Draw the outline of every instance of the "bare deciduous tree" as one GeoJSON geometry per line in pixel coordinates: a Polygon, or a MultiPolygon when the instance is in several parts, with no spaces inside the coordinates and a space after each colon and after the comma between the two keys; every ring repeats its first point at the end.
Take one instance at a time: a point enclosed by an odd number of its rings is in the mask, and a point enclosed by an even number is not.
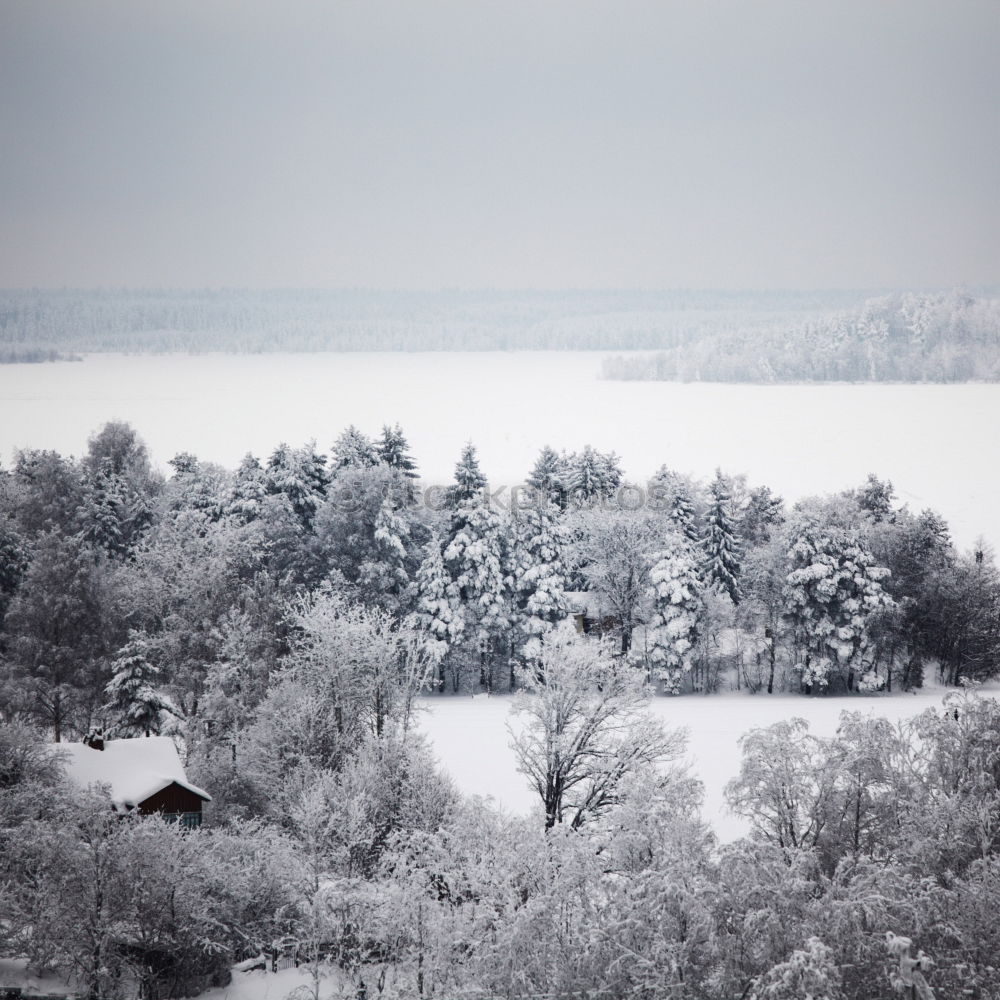
{"type": "Polygon", "coordinates": [[[641,768],[677,760],[684,751],[687,736],[683,730],[665,730],[661,723],[643,710],[649,695],[642,673],[609,656],[597,643],[578,637],[571,626],[560,626],[544,639],[536,669],[522,671],[522,690],[514,710],[528,719],[521,733],[512,734],[520,770],[529,777],[544,805],[547,829],[567,820],[575,829],[616,803],[622,779],[641,768]]]}

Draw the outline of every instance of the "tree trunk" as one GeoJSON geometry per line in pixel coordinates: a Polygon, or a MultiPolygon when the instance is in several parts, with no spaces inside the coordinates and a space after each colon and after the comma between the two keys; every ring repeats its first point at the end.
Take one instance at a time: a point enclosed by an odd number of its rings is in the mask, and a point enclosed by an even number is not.
{"type": "Polygon", "coordinates": [[[776,660],[776,653],[773,632],[769,627],[765,631],[765,636],[768,640],[769,658],[769,674],[767,688],[767,692],[769,695],[773,694],[773,688],[776,660]]]}

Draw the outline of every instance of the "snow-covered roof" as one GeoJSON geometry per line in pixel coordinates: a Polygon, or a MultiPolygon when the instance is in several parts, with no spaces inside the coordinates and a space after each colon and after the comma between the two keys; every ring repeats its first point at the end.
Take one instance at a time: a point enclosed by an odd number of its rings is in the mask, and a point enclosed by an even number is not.
{"type": "Polygon", "coordinates": [[[571,614],[583,614],[590,618],[602,618],[606,614],[601,607],[598,595],[590,591],[567,591],[565,594],[566,604],[571,614]]]}
{"type": "Polygon", "coordinates": [[[211,801],[211,795],[187,781],[175,744],[168,736],[106,740],[102,751],[82,743],[62,743],[57,749],[64,751],[67,777],[83,788],[99,784],[110,786],[113,805],[122,811],[134,808],[174,782],[206,801],[211,801]]]}

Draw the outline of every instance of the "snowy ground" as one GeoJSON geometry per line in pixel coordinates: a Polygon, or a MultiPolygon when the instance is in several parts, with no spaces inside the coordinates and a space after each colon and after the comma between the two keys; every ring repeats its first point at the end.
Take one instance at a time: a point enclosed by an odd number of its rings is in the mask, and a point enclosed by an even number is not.
{"type": "Polygon", "coordinates": [[[574,450],[588,443],[603,450],[617,450],[630,477],[641,481],[662,464],[705,478],[718,466],[769,485],[788,498],[840,490],[861,483],[869,471],[893,480],[901,499],[918,509],[930,505],[945,514],[961,547],[969,547],[980,532],[1000,548],[1000,466],[992,460],[1000,412],[1000,385],[790,385],[774,386],[613,382],[597,378],[604,352],[438,353],[152,356],[93,355],[81,363],[0,365],[0,461],[7,463],[16,447],[43,447],[81,455],[88,435],[111,417],[130,421],[147,441],[160,468],[182,449],[233,468],[248,450],[266,456],[280,440],[296,445],[313,438],[325,450],[349,422],[376,434],[384,423],[401,422],[426,479],[438,483],[450,480],[462,445],[469,438],[478,446],[483,468],[495,486],[522,481],[543,444],[574,450]]]}
{"type": "MultiPolygon", "coordinates": [[[[200,1000],[284,1000],[292,996],[305,998],[311,995],[311,975],[307,966],[279,971],[275,973],[258,971],[250,972],[234,971],[230,986],[211,989],[199,995],[200,1000]]],[[[0,959],[0,987],[18,987],[30,994],[72,995],[75,990],[63,979],[53,974],[40,977],[27,974],[25,959],[0,959]]],[[[357,993],[336,969],[325,970],[321,982],[321,995],[328,998],[337,996],[354,997],[357,993]]]]}
{"type": "Polygon", "coordinates": [[[0,988],[7,987],[15,987],[20,988],[27,993],[36,994],[67,994],[73,992],[65,980],[53,974],[49,974],[39,977],[28,973],[26,959],[0,958],[0,988]]]}
{"type": "MultiPolygon", "coordinates": [[[[912,694],[811,698],[794,695],[748,695],[735,692],[706,696],[656,697],[649,708],[669,726],[685,726],[689,732],[689,753],[692,772],[705,784],[704,815],[722,841],[734,840],[748,831],[745,822],[727,811],[723,791],[726,782],[738,773],[741,757],[738,739],[747,731],[795,716],[804,718],[815,735],[833,736],[842,710],[867,712],[898,721],[940,704],[946,690],[932,687],[912,694]]],[[[430,697],[422,703],[427,709],[419,721],[443,767],[463,792],[491,797],[506,810],[525,815],[535,807],[536,799],[522,774],[518,773],[507,724],[518,725],[517,717],[509,715],[512,697],[430,697]]]]}

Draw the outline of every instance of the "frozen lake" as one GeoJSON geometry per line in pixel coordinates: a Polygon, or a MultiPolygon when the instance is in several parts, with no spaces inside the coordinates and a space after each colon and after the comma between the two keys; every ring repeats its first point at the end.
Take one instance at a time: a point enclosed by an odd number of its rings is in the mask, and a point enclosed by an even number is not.
{"type": "Polygon", "coordinates": [[[90,433],[111,417],[129,420],[146,440],[159,467],[180,450],[233,467],[248,449],[263,457],[282,440],[296,445],[313,438],[324,449],[349,422],[374,435],[385,422],[402,424],[427,481],[449,481],[462,444],[470,439],[478,446],[483,468],[495,486],[521,481],[542,445],[576,450],[586,444],[620,453],[628,476],[640,481],[662,464],[706,478],[717,466],[769,485],[789,499],[858,485],[870,471],[893,480],[899,496],[913,507],[933,506],[948,518],[959,545],[969,547],[979,533],[1000,543],[1000,471],[997,466],[997,427],[1000,422],[1000,385],[796,385],[774,386],[611,382],[598,379],[602,352],[528,352],[520,353],[435,353],[232,355],[94,355],[79,363],[0,365],[0,459],[9,462],[16,447],[52,448],[79,456],[90,433]]]}

